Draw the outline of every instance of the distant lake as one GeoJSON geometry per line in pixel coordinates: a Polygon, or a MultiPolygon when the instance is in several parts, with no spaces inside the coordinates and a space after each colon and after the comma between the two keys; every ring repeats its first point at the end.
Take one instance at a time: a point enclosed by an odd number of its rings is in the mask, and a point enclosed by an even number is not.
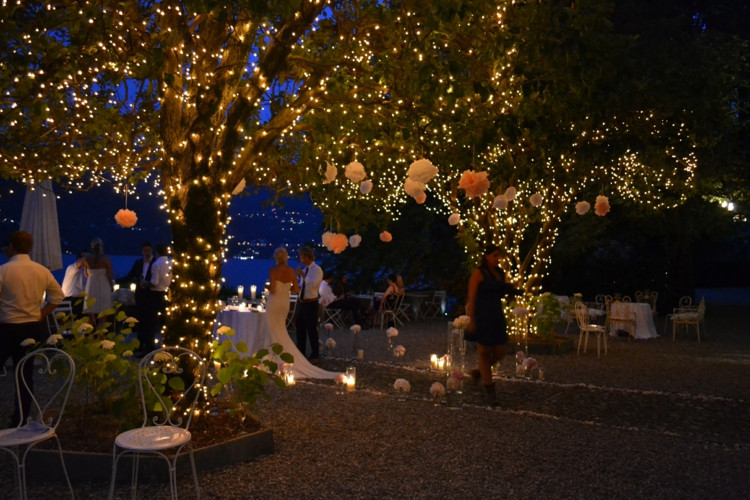
{"type": "MultiPolygon", "coordinates": [[[[274,264],[273,259],[229,259],[222,268],[222,273],[224,280],[224,285],[230,288],[235,288],[239,285],[243,285],[247,291],[253,283],[261,290],[267,280],[269,270],[274,264]]],[[[124,276],[129,272],[133,264],[141,256],[119,255],[109,255],[116,278],[124,276]]],[[[58,282],[62,282],[64,275],[64,269],[75,261],[75,256],[71,254],[63,254],[63,269],[52,272],[58,282]]],[[[290,259],[288,263],[291,267],[296,268],[298,262],[290,259]]]]}

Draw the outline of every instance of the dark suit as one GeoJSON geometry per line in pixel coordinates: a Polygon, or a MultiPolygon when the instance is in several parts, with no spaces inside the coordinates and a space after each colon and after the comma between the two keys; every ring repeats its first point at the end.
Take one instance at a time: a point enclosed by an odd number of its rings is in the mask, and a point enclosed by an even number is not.
{"type": "Polygon", "coordinates": [[[150,289],[151,271],[151,267],[156,259],[153,256],[147,266],[145,279],[143,275],[144,267],[144,258],[136,259],[129,273],[117,282],[123,284],[136,283],[135,297],[136,315],[138,322],[136,327],[137,333],[137,337],[140,343],[139,350],[148,352],[153,350],[157,324],[157,314],[159,302],[159,296],[150,289]]]}

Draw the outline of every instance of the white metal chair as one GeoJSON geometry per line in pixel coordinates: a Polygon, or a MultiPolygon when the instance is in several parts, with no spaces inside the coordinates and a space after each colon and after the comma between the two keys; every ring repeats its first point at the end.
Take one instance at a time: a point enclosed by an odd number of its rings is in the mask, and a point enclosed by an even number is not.
{"type": "Polygon", "coordinates": [[[130,454],[134,456],[132,471],[131,490],[134,499],[136,495],[139,457],[143,455],[156,455],[168,462],[171,493],[172,500],[177,498],[176,462],[181,451],[186,448],[190,458],[196,498],[200,498],[200,493],[191,440],[191,434],[188,429],[199,397],[203,388],[206,376],[206,362],[195,352],[179,347],[166,347],[151,352],[142,359],[139,365],[139,389],[144,419],[141,427],[123,432],[117,435],[113,449],[112,475],[108,498],[113,498],[118,462],[122,456],[130,454]]]}
{"type": "Polygon", "coordinates": [[[71,302],[67,300],[64,300],[46,317],[48,329],[50,335],[56,333],[69,333],[67,332],[60,332],[61,325],[71,318],[73,314],[73,307],[71,302]],[[58,316],[62,314],[65,314],[65,319],[61,320],[58,316]]]}
{"type": "Polygon", "coordinates": [[[698,342],[700,342],[701,323],[703,326],[705,335],[705,325],[704,321],[705,313],[705,299],[703,297],[696,308],[690,307],[680,308],[676,308],[671,316],[673,331],[673,342],[675,339],[678,326],[684,326],[687,331],[690,326],[695,327],[697,335],[698,342]]]}
{"type": "Polygon", "coordinates": [[[286,324],[287,330],[295,326],[295,321],[294,321],[298,299],[298,295],[292,294],[290,297],[290,307],[288,315],[287,314],[286,324]]]}
{"type": "Polygon", "coordinates": [[[664,325],[664,329],[663,334],[667,333],[666,332],[667,326],[670,321],[673,321],[674,314],[678,312],[678,309],[684,311],[682,312],[692,309],[697,311],[697,306],[692,306],[692,298],[689,296],[682,296],[678,302],[678,307],[673,309],[673,313],[667,315],[665,319],[664,325]]]}
{"type": "Polygon", "coordinates": [[[584,353],[586,352],[587,348],[589,334],[592,333],[596,334],[597,338],[597,356],[600,357],[600,340],[603,336],[604,342],[604,348],[605,356],[607,353],[607,334],[605,326],[591,323],[589,316],[588,306],[582,302],[576,302],[575,309],[576,317],[580,333],[577,350],[577,354],[580,354],[581,343],[584,342],[584,353]]]}
{"type": "Polygon", "coordinates": [[[15,479],[21,499],[27,499],[25,464],[28,453],[36,444],[51,439],[56,441],[62,467],[72,499],[74,494],[66,469],[59,439],[56,430],[62,417],[75,376],[75,364],[71,357],[63,351],[55,348],[43,348],[29,353],[19,361],[16,371],[16,392],[19,402],[23,394],[31,398],[31,404],[26,415],[21,408],[21,419],[19,425],[14,428],[0,430],[0,448],[9,452],[14,457],[16,468],[15,479]],[[34,373],[42,375],[35,384],[33,378],[34,373]]]}
{"type": "Polygon", "coordinates": [[[391,294],[383,299],[382,308],[379,313],[380,315],[380,326],[381,330],[386,329],[391,324],[395,325],[399,324],[403,324],[398,316],[398,312],[400,305],[403,300],[403,296],[395,294],[391,294]]]}
{"type": "Polygon", "coordinates": [[[344,320],[343,312],[341,309],[329,308],[323,305],[323,324],[327,323],[331,323],[335,329],[345,329],[346,327],[344,320]]]}
{"type": "Polygon", "coordinates": [[[444,315],[446,303],[446,290],[436,290],[431,298],[423,303],[423,317],[441,317],[444,315]]]}

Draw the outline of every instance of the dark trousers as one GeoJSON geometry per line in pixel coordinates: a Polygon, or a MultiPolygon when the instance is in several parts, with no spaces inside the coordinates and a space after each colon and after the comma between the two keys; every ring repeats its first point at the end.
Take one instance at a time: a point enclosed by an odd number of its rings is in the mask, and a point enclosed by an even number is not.
{"type": "Polygon", "coordinates": [[[347,297],[345,298],[339,299],[332,302],[326,307],[329,309],[339,309],[343,311],[350,311],[353,316],[353,320],[364,328],[366,326],[362,324],[363,320],[362,306],[358,298],[352,297],[347,297]]]}
{"type": "Polygon", "coordinates": [[[309,339],[311,350],[310,359],[317,359],[319,356],[318,317],[319,305],[317,300],[307,302],[299,302],[297,308],[296,330],[297,340],[297,347],[304,356],[307,351],[307,340],[309,339]]]}
{"type": "Polygon", "coordinates": [[[159,313],[164,311],[164,293],[146,289],[140,289],[135,293],[136,309],[136,313],[138,321],[137,328],[137,335],[140,345],[138,349],[141,351],[148,352],[154,350],[156,334],[159,328],[158,317],[159,313]]]}
{"type": "MultiPolygon", "coordinates": [[[[46,342],[46,327],[44,322],[38,321],[28,323],[12,324],[6,323],[0,324],[0,363],[4,365],[8,358],[12,358],[14,372],[19,361],[33,347],[24,347],[19,344],[29,337],[39,342],[46,342]]],[[[18,398],[14,398],[15,406],[11,425],[16,426],[21,420],[21,408],[24,419],[28,418],[32,400],[31,393],[22,389],[21,396],[21,406],[19,410],[18,398]]],[[[24,377],[28,382],[29,390],[33,392],[33,363],[27,363],[24,368],[24,377]]]]}

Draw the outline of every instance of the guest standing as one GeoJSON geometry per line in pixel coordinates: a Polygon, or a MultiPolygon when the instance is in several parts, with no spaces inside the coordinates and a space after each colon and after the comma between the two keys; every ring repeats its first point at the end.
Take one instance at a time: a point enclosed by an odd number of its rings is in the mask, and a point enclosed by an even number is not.
{"type": "Polygon", "coordinates": [[[139,343],[138,353],[145,352],[146,346],[150,346],[149,351],[154,344],[156,327],[154,322],[157,314],[153,313],[156,307],[154,303],[155,295],[151,293],[152,266],[154,262],[152,244],[144,241],[141,245],[142,258],[136,260],[127,275],[120,279],[117,283],[124,284],[136,283],[136,288],[134,296],[137,321],[136,330],[139,343]]]}
{"type": "MultiPolygon", "coordinates": [[[[64,298],[64,294],[60,286],[47,268],[31,260],[29,256],[33,243],[33,237],[26,231],[16,231],[10,235],[10,243],[8,247],[9,261],[0,266],[0,362],[3,366],[8,358],[12,357],[14,368],[26,353],[26,348],[20,344],[29,337],[37,341],[43,341],[47,332],[44,320],[64,298]],[[47,303],[42,308],[41,299],[46,292],[47,303]]],[[[31,397],[29,393],[22,393],[20,410],[16,398],[12,426],[18,425],[21,420],[21,408],[24,418],[29,415],[31,397]]],[[[33,392],[33,363],[26,363],[24,376],[29,383],[29,390],[33,392]]]]}
{"type": "Polygon", "coordinates": [[[114,281],[114,274],[111,263],[110,258],[104,254],[103,243],[100,238],[94,238],[91,243],[92,253],[86,255],[84,262],[85,273],[87,278],[85,290],[87,294],[86,300],[83,306],[83,312],[90,315],[93,324],[96,320],[96,316],[105,311],[112,309],[113,305],[112,294],[112,285],[114,281]]]}
{"type": "Polygon", "coordinates": [[[317,364],[319,356],[318,321],[319,311],[318,294],[323,275],[322,269],[314,262],[315,256],[314,250],[309,247],[304,247],[299,250],[300,261],[305,268],[297,267],[297,274],[300,279],[300,293],[298,306],[299,310],[296,323],[297,347],[302,354],[306,355],[307,341],[309,337],[311,352],[309,357],[310,363],[317,364]]]}
{"type": "Polygon", "coordinates": [[[75,316],[80,316],[82,313],[84,298],[83,300],[82,295],[85,291],[86,279],[84,267],[86,252],[80,252],[77,256],[75,262],[67,266],[61,286],[65,296],[65,300],[70,302],[72,306],[72,310],[75,316]]]}
{"type": "Polygon", "coordinates": [[[477,343],[479,374],[486,390],[488,399],[491,404],[496,404],[495,384],[492,378],[491,367],[504,356],[508,339],[505,317],[502,302],[504,296],[517,293],[516,289],[511,285],[505,283],[504,277],[498,266],[502,253],[498,246],[490,245],[485,249],[479,266],[471,274],[468,285],[468,293],[466,311],[471,320],[465,334],[465,340],[477,343]]]}
{"type": "MultiPolygon", "coordinates": [[[[168,256],[168,247],[164,244],[157,244],[154,249],[156,259],[152,265],[151,278],[151,293],[153,294],[152,301],[154,305],[154,311],[153,324],[157,326],[157,330],[160,329],[160,324],[159,317],[163,317],[166,311],[167,297],[167,292],[172,280],[172,266],[168,256]]],[[[151,345],[147,347],[148,351],[153,350],[153,340],[151,345]]]]}

